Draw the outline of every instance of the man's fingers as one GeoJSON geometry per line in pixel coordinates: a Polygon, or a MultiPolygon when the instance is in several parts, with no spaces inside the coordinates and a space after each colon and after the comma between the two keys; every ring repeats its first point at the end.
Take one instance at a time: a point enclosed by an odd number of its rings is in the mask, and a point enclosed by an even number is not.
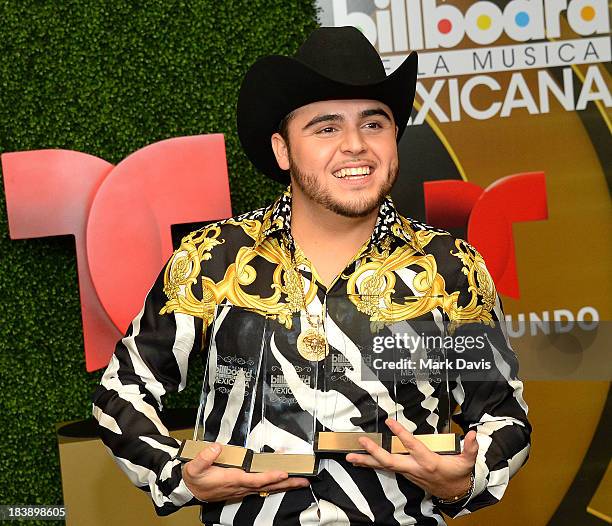
{"type": "Polygon", "coordinates": [[[394,469],[396,464],[395,456],[385,450],[376,444],[371,440],[367,438],[363,437],[359,439],[359,442],[369,454],[372,457],[377,461],[379,465],[385,468],[390,469],[394,469]]]}
{"type": "Polygon", "coordinates": [[[423,444],[418,440],[398,422],[394,419],[388,418],[385,422],[386,424],[393,433],[393,434],[397,436],[405,447],[411,452],[420,445],[423,444]]]}
{"type": "Polygon", "coordinates": [[[221,445],[214,443],[199,453],[197,457],[185,464],[185,469],[190,477],[196,477],[202,474],[206,470],[211,467],[214,462],[221,452],[221,445]]]}
{"type": "Polygon", "coordinates": [[[384,468],[373,456],[364,454],[359,454],[351,453],[346,456],[346,460],[354,465],[362,467],[367,467],[380,469],[384,468]]]}
{"type": "Polygon", "coordinates": [[[243,472],[242,475],[237,482],[239,485],[254,491],[259,491],[261,487],[267,486],[287,480],[288,476],[287,472],[275,471],[270,472],[256,473],[247,473],[243,472]]]}
{"type": "Polygon", "coordinates": [[[310,483],[307,478],[295,477],[291,477],[284,481],[259,488],[257,491],[276,492],[287,491],[293,489],[308,487],[310,483]]]}
{"type": "Polygon", "coordinates": [[[416,460],[418,460],[433,453],[422,442],[415,438],[413,434],[408,431],[397,421],[389,418],[385,422],[388,427],[400,440],[412,457],[416,460]]]}
{"type": "Polygon", "coordinates": [[[473,463],[475,463],[479,447],[476,437],[477,436],[476,432],[472,430],[465,435],[462,454],[469,460],[473,463]]]}

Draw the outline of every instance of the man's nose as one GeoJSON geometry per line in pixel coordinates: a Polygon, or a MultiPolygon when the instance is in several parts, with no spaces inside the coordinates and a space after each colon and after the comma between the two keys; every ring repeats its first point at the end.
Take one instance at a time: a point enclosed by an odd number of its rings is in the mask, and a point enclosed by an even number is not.
{"type": "Polygon", "coordinates": [[[344,153],[357,154],[364,152],[367,148],[367,144],[360,128],[346,128],[344,132],[341,144],[341,149],[344,153]]]}

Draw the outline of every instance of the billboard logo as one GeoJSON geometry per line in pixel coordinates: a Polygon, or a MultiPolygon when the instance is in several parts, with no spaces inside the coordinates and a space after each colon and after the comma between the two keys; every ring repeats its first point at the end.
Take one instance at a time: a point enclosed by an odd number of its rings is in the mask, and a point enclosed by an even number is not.
{"type": "Polygon", "coordinates": [[[609,33],[609,18],[607,1],[601,0],[510,0],[502,10],[496,3],[488,1],[476,1],[463,13],[458,7],[445,3],[437,5],[436,0],[374,0],[374,13],[370,14],[358,11],[348,12],[349,0],[332,0],[334,26],[352,25],[359,28],[372,43],[377,46],[380,54],[413,50],[457,47],[466,36],[474,43],[481,45],[492,44],[504,34],[516,42],[523,42],[561,37],[561,17],[564,12],[570,28],[580,36],[609,33]]]}
{"type": "Polygon", "coordinates": [[[349,0],[318,0],[322,25],[342,26],[351,25],[360,29],[381,54],[388,74],[396,69],[410,50],[419,50],[419,81],[417,85],[417,115],[409,121],[409,125],[421,125],[429,115],[441,123],[461,121],[465,116],[478,120],[510,116],[516,111],[527,111],[530,115],[551,113],[551,101],[555,101],[566,111],[584,110],[590,102],[597,104],[600,113],[612,105],[612,99],[605,76],[597,65],[611,61],[609,10],[605,0],[511,0],[502,8],[490,1],[476,1],[464,10],[448,2],[439,3],[435,0],[365,0],[359,3],[359,10],[349,0]],[[504,36],[515,42],[510,45],[492,45],[504,36]],[[522,71],[537,68],[537,75],[527,78],[522,71]],[[551,75],[549,68],[563,68],[559,75],[551,75]],[[586,70],[571,70],[575,65],[586,64],[586,70]],[[491,75],[500,72],[513,72],[510,77],[491,75]],[[426,85],[423,79],[436,79],[426,85]]]}

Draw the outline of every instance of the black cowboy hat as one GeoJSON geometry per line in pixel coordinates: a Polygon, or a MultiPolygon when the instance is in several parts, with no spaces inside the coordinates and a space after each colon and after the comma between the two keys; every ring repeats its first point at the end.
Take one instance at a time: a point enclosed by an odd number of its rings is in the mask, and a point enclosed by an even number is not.
{"type": "Polygon", "coordinates": [[[292,111],[300,107],[317,101],[339,99],[371,99],[383,102],[391,109],[398,129],[398,142],[402,134],[411,112],[415,92],[417,72],[417,55],[413,51],[391,75],[387,76],[381,59],[376,50],[359,30],[350,27],[323,27],[315,29],[293,57],[274,55],[258,59],[247,72],[242,83],[238,99],[237,116],[238,134],[243,147],[251,162],[267,176],[284,183],[289,182],[289,173],[278,166],[271,145],[271,135],[278,131],[281,120],[292,111]]]}

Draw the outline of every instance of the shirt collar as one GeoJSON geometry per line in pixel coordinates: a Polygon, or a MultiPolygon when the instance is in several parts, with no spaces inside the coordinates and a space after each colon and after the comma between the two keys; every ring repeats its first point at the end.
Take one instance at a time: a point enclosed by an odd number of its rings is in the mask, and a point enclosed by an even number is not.
{"type": "MultiPolygon", "coordinates": [[[[389,236],[393,236],[403,241],[414,245],[413,232],[406,219],[401,216],[397,211],[391,197],[387,195],[380,206],[376,223],[370,239],[370,244],[378,246],[389,236]]],[[[279,234],[288,241],[290,250],[294,249],[293,239],[291,235],[291,186],[288,186],[281,196],[266,210],[263,221],[258,243],[262,242],[266,238],[279,234]]]]}
{"type": "Polygon", "coordinates": [[[261,239],[269,237],[278,232],[285,233],[290,235],[291,215],[291,205],[292,201],[291,192],[291,186],[288,186],[281,196],[269,207],[264,216],[261,233],[261,239]]]}

